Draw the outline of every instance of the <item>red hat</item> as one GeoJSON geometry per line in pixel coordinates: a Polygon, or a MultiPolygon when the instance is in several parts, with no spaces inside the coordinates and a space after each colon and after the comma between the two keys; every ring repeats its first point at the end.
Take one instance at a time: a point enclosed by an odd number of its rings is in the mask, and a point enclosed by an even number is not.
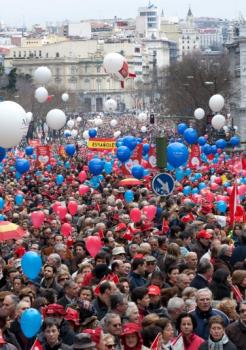
{"type": "Polygon", "coordinates": [[[160,296],[161,292],[160,288],[158,286],[154,285],[150,285],[148,288],[148,293],[149,295],[160,296]]]}
{"type": "Polygon", "coordinates": [[[212,204],[208,203],[203,203],[201,207],[201,209],[202,213],[206,214],[210,213],[212,208],[212,204]]]}
{"type": "Polygon", "coordinates": [[[139,325],[138,325],[134,323],[125,323],[127,324],[123,325],[121,336],[127,335],[129,334],[138,333],[140,332],[140,328],[139,325]]]}
{"type": "Polygon", "coordinates": [[[46,311],[46,315],[57,314],[58,314],[62,316],[66,315],[65,314],[65,310],[63,306],[59,304],[49,304],[47,307],[46,311]]]}
{"type": "Polygon", "coordinates": [[[126,224],[122,223],[119,223],[115,228],[115,230],[113,231],[118,232],[122,230],[125,230],[127,228],[126,224]]]}
{"type": "Polygon", "coordinates": [[[100,327],[95,328],[97,329],[87,329],[83,330],[83,333],[86,333],[91,335],[92,341],[96,343],[98,345],[100,342],[100,337],[102,332],[102,328],[100,327]]]}
{"type": "Polygon", "coordinates": [[[79,319],[79,313],[75,310],[69,307],[66,309],[66,313],[64,317],[67,321],[72,321],[76,324],[74,325],[78,325],[80,324],[79,319]]]}
{"type": "Polygon", "coordinates": [[[196,238],[198,239],[202,239],[200,238],[207,239],[211,239],[212,237],[212,236],[208,231],[204,230],[201,230],[197,233],[196,238]]]}

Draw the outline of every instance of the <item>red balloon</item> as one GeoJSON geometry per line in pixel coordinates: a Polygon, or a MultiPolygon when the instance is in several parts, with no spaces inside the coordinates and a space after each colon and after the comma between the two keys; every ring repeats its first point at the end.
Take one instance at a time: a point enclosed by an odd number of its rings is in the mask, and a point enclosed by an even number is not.
{"type": "Polygon", "coordinates": [[[32,224],[34,227],[35,228],[39,228],[41,227],[43,223],[45,218],[45,214],[41,211],[34,211],[36,212],[32,212],[31,217],[32,224]]]}
{"type": "Polygon", "coordinates": [[[57,162],[55,158],[51,158],[50,160],[50,164],[53,166],[55,166],[57,162]]]}
{"type": "Polygon", "coordinates": [[[139,208],[133,208],[130,213],[130,217],[131,221],[135,223],[140,222],[141,218],[141,212],[139,208]]]}
{"type": "Polygon", "coordinates": [[[57,214],[59,212],[57,211],[58,209],[61,205],[62,204],[58,201],[55,201],[57,202],[53,203],[51,207],[52,207],[53,211],[57,214]]]}
{"type": "Polygon", "coordinates": [[[146,206],[143,208],[143,212],[146,216],[148,220],[152,221],[154,218],[156,214],[157,209],[156,206],[152,205],[148,205],[150,206],[146,206]]]}
{"type": "Polygon", "coordinates": [[[86,238],[86,248],[90,255],[94,258],[96,255],[101,249],[103,245],[102,244],[100,237],[96,236],[88,236],[90,237],[86,238]]]}
{"type": "Polygon", "coordinates": [[[221,177],[216,177],[214,181],[215,181],[215,183],[219,185],[222,184],[222,180],[221,177]]]}
{"type": "Polygon", "coordinates": [[[212,191],[216,191],[218,189],[219,185],[218,184],[214,182],[214,184],[213,182],[210,186],[210,188],[212,191]]]}
{"type": "Polygon", "coordinates": [[[89,186],[85,185],[80,185],[79,188],[79,194],[82,195],[86,194],[89,190],[89,186]]]}
{"type": "Polygon", "coordinates": [[[60,218],[60,219],[64,219],[66,216],[67,212],[67,208],[63,206],[59,206],[57,210],[57,213],[60,218]]]}
{"type": "Polygon", "coordinates": [[[52,95],[48,95],[47,100],[49,102],[52,100],[53,96],[52,95]]]}
{"type": "Polygon", "coordinates": [[[78,178],[79,176],[79,180],[82,184],[87,178],[87,175],[85,171],[83,170],[79,173],[78,178]]]}
{"type": "Polygon", "coordinates": [[[68,209],[69,213],[73,216],[77,213],[78,205],[76,201],[69,201],[68,205],[68,209]]]}
{"type": "Polygon", "coordinates": [[[71,235],[72,231],[72,226],[68,223],[64,223],[61,227],[61,231],[64,236],[67,237],[71,235]]]}
{"type": "Polygon", "coordinates": [[[208,202],[213,202],[214,198],[214,194],[207,189],[203,189],[202,188],[201,193],[205,198],[208,202]]]}
{"type": "Polygon", "coordinates": [[[243,184],[243,185],[238,186],[238,192],[239,196],[243,196],[246,192],[246,185],[243,184]]]}

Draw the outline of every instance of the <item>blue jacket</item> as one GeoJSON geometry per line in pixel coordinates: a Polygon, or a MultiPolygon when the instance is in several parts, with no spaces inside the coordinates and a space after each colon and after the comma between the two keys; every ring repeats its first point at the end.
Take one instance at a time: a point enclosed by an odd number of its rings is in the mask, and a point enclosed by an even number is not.
{"type": "Polygon", "coordinates": [[[144,287],[148,284],[147,283],[146,279],[142,276],[134,272],[130,272],[129,276],[130,288],[132,290],[136,288],[137,287],[144,287]]]}
{"type": "Polygon", "coordinates": [[[209,338],[209,321],[210,317],[215,316],[220,316],[223,318],[226,328],[229,324],[229,318],[221,311],[217,309],[212,308],[207,312],[203,312],[198,309],[198,307],[196,307],[196,309],[190,313],[195,317],[195,318],[197,322],[197,326],[194,331],[197,335],[206,340],[209,338]]]}

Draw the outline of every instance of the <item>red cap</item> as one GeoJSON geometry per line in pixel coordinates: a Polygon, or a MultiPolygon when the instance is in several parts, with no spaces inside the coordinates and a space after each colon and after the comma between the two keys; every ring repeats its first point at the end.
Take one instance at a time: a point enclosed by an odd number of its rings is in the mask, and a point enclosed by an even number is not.
{"type": "Polygon", "coordinates": [[[202,239],[200,238],[207,239],[211,239],[212,237],[212,236],[208,231],[204,230],[201,230],[197,233],[196,238],[198,239],[202,239]]]}
{"type": "Polygon", "coordinates": [[[77,325],[81,324],[79,322],[79,313],[75,310],[69,307],[66,309],[66,313],[64,317],[67,321],[72,321],[77,325]]]}
{"type": "Polygon", "coordinates": [[[210,203],[206,203],[202,204],[202,205],[201,209],[202,213],[207,214],[211,212],[212,206],[210,203]]]}
{"type": "Polygon", "coordinates": [[[161,292],[159,287],[155,285],[150,285],[148,288],[148,294],[151,295],[160,296],[161,292]]]}
{"type": "Polygon", "coordinates": [[[0,335],[0,344],[5,344],[6,342],[3,337],[4,336],[0,335]]]}
{"type": "Polygon", "coordinates": [[[102,328],[100,327],[95,328],[97,329],[87,329],[83,330],[83,333],[86,333],[91,335],[92,341],[96,343],[98,345],[100,342],[100,337],[102,332],[102,328]]]}
{"type": "Polygon", "coordinates": [[[113,231],[118,232],[122,230],[125,230],[127,228],[126,224],[122,223],[119,223],[115,228],[115,230],[113,231]]]}
{"type": "Polygon", "coordinates": [[[58,314],[64,316],[65,314],[65,310],[63,306],[59,304],[49,304],[47,307],[46,314],[49,315],[54,314],[58,314]]]}
{"type": "Polygon", "coordinates": [[[123,326],[121,335],[123,336],[128,334],[139,333],[140,331],[140,329],[139,325],[138,325],[134,323],[127,323],[124,325],[123,326]]]}

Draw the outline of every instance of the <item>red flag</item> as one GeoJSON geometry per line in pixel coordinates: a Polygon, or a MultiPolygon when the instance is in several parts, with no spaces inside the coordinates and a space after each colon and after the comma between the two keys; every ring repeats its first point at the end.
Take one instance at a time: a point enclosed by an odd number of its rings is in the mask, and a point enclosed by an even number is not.
{"type": "Polygon", "coordinates": [[[242,169],[245,170],[246,170],[246,153],[243,153],[242,156],[242,169]]]}
{"type": "Polygon", "coordinates": [[[142,144],[138,144],[135,149],[130,159],[121,166],[121,169],[124,175],[128,176],[131,175],[131,170],[133,166],[137,165],[141,165],[142,159],[142,152],[143,146],[142,144]]]}
{"type": "Polygon", "coordinates": [[[200,146],[198,145],[192,145],[191,148],[191,150],[189,158],[189,167],[191,168],[195,168],[201,165],[200,153],[201,155],[200,146]]]}
{"type": "Polygon", "coordinates": [[[238,201],[237,197],[238,191],[237,184],[235,183],[232,190],[231,194],[229,198],[229,209],[230,221],[230,225],[233,225],[235,220],[235,216],[237,205],[238,204],[237,201],[238,201]]]}
{"type": "Polygon", "coordinates": [[[31,349],[32,350],[43,350],[43,348],[39,340],[37,339],[36,339],[31,349]]]}
{"type": "Polygon", "coordinates": [[[169,231],[169,226],[168,219],[167,221],[164,217],[162,223],[162,233],[166,235],[169,231]]]}
{"type": "Polygon", "coordinates": [[[162,334],[160,333],[158,333],[151,346],[150,350],[157,350],[161,349],[162,339],[162,334]]]}

